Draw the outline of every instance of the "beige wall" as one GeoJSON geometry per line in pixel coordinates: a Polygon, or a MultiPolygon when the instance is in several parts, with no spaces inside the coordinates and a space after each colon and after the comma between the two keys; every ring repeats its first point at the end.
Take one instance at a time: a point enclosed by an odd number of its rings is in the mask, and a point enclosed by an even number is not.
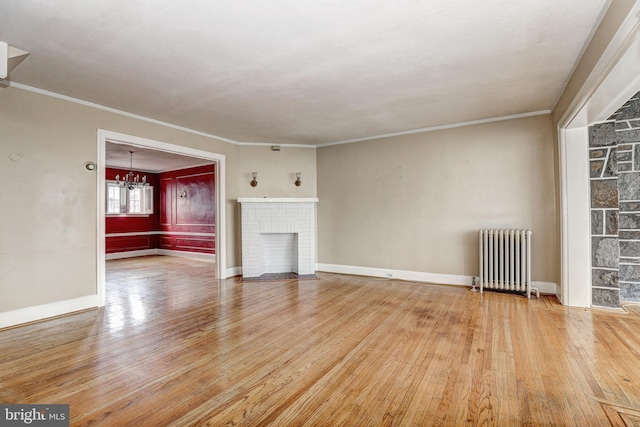
{"type": "MultiPolygon", "coordinates": [[[[242,145],[239,152],[239,166],[237,170],[238,197],[317,197],[316,168],[316,148],[302,148],[282,146],[280,152],[272,151],[270,146],[258,146],[242,145]],[[251,175],[254,171],[258,173],[257,180],[259,184],[255,187],[250,187],[251,175]],[[295,172],[301,172],[301,179],[302,183],[300,187],[295,186],[295,172]]],[[[239,267],[242,258],[240,208],[235,211],[235,221],[236,227],[235,234],[238,238],[235,256],[239,267]]]]}
{"type": "Polygon", "coordinates": [[[550,115],[526,118],[322,148],[318,149],[319,245],[319,263],[471,276],[478,275],[477,230],[481,228],[530,228],[533,232],[533,280],[557,283],[558,279],[553,141],[550,115]]]}
{"type": "Polygon", "coordinates": [[[240,146],[161,125],[24,90],[0,85],[0,183],[0,270],[0,312],[66,300],[96,294],[97,255],[96,251],[97,207],[96,196],[97,174],[84,172],[83,163],[97,160],[97,128],[226,155],[227,268],[241,265],[238,228],[235,222],[238,209],[236,197],[254,196],[245,175],[252,170],[258,170],[261,180],[259,191],[269,190],[270,196],[295,197],[299,194],[315,197],[315,149],[283,149],[280,156],[266,157],[264,147],[240,146]],[[303,187],[296,188],[288,175],[298,171],[303,173],[303,187]],[[22,162],[10,161],[10,153],[22,153],[22,162]]]}
{"type": "Polygon", "coordinates": [[[235,145],[141,120],[14,88],[0,87],[0,235],[0,312],[96,294],[96,174],[85,173],[81,165],[88,160],[97,160],[97,128],[226,155],[227,268],[241,266],[237,197],[319,197],[318,261],[324,263],[465,275],[477,275],[476,229],[487,227],[528,227],[534,231],[534,280],[558,282],[558,256],[557,161],[555,125],[576,95],[635,0],[615,0],[610,7],[586,52],[551,116],[543,116],[377,140],[316,149],[282,147],[281,153],[271,152],[268,147],[235,145]],[[292,185],[294,172],[301,171],[303,184],[299,189],[292,185]],[[250,171],[258,171],[258,188],[249,187],[250,171]],[[22,162],[12,162],[9,153],[22,153],[22,162]]]}
{"type": "Polygon", "coordinates": [[[302,148],[282,146],[280,151],[272,151],[269,146],[241,146],[239,159],[240,167],[238,171],[239,193],[240,197],[316,197],[317,193],[316,174],[316,148],[302,148]],[[258,186],[250,187],[251,175],[253,171],[258,172],[258,186]],[[294,185],[296,172],[301,172],[302,185],[298,187],[294,185]]]}

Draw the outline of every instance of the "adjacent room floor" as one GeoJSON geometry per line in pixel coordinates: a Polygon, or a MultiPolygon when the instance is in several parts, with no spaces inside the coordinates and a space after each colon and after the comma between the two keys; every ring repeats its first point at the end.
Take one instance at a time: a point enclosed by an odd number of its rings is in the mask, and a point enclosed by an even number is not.
{"type": "Polygon", "coordinates": [[[215,280],[215,264],[182,258],[149,257],[107,262],[107,307],[12,329],[0,331],[0,403],[70,403],[71,426],[98,425],[112,426],[261,425],[285,426],[476,425],[629,425],[640,422],[640,318],[638,314],[562,307],[551,295],[529,300],[521,296],[492,293],[476,294],[464,288],[320,273],[317,279],[243,282],[239,279],[215,280]]]}

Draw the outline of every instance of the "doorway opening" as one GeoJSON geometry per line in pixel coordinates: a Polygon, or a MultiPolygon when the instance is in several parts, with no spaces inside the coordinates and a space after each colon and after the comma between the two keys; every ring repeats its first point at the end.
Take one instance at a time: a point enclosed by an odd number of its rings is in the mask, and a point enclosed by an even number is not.
{"type": "Polygon", "coordinates": [[[558,137],[560,204],[561,275],[560,280],[562,304],[580,307],[591,307],[593,299],[592,292],[591,249],[591,197],[589,183],[590,176],[589,143],[589,127],[595,123],[604,122],[624,103],[640,90],[640,45],[638,18],[640,11],[640,3],[636,3],[631,9],[624,21],[580,88],[558,123],[558,137]]]}
{"type": "Polygon", "coordinates": [[[97,292],[100,307],[106,304],[106,160],[107,146],[119,146],[127,151],[136,149],[175,159],[180,159],[203,164],[213,164],[215,168],[214,190],[215,208],[214,219],[215,253],[214,257],[217,279],[226,279],[225,230],[224,202],[225,198],[225,155],[199,150],[177,145],[103,130],[98,130],[97,199],[98,204],[97,233],[97,292]]]}

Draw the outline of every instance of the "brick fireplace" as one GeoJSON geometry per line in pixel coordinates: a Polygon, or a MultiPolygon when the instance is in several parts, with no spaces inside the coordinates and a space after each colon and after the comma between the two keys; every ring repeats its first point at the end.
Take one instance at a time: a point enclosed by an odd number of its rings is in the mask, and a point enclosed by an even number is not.
{"type": "Polygon", "coordinates": [[[315,275],[316,252],[316,210],[317,198],[239,198],[238,201],[241,205],[242,249],[242,264],[243,278],[259,278],[266,274],[289,273],[295,273],[299,276],[315,275]]]}

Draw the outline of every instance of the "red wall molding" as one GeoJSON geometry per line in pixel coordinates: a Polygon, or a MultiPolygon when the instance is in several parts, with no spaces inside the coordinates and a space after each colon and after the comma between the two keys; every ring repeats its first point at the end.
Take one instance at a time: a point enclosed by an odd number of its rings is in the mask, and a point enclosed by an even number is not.
{"type": "Polygon", "coordinates": [[[162,249],[215,254],[215,165],[208,165],[199,167],[172,171],[159,174],[160,192],[159,202],[161,207],[158,228],[161,231],[173,233],[161,235],[158,246],[162,249]],[[203,233],[212,234],[209,236],[197,236],[179,235],[182,233],[203,233]]]}
{"type": "MultiPolygon", "coordinates": [[[[112,253],[156,248],[171,250],[215,254],[215,164],[185,169],[157,174],[133,171],[147,176],[147,180],[154,188],[154,214],[147,216],[107,216],[106,221],[106,253],[112,253]],[[127,236],[109,236],[109,234],[121,234],[126,232],[127,236]],[[139,232],[145,235],[135,235],[139,232]]],[[[114,180],[116,174],[124,175],[128,170],[106,168],[106,180],[114,180]]]]}
{"type": "Polygon", "coordinates": [[[159,225],[159,230],[178,232],[198,232],[215,233],[215,165],[208,165],[199,167],[167,172],[159,174],[160,186],[160,199],[161,213],[159,225]]]}
{"type": "Polygon", "coordinates": [[[106,242],[106,253],[112,253],[137,250],[152,249],[156,247],[156,236],[150,235],[143,235],[141,236],[125,236],[107,237],[106,242]]]}

